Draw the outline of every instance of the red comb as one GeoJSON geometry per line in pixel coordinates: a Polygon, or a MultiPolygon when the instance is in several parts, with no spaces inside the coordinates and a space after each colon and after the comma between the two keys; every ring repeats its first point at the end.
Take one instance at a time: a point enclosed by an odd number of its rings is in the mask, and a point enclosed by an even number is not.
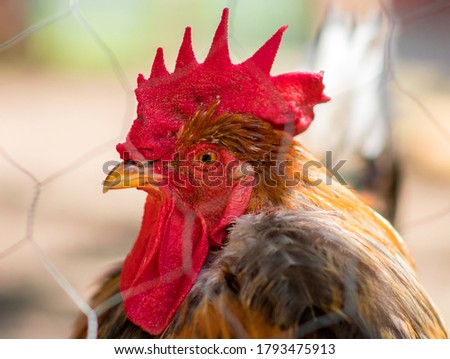
{"type": "Polygon", "coordinates": [[[221,21],[216,31],[209,53],[203,63],[198,63],[193,52],[190,27],[186,28],[173,73],[169,73],[164,63],[163,50],[158,48],[149,79],[139,75],[136,93],[138,104],[138,117],[133,124],[125,143],[116,146],[122,158],[126,157],[125,152],[131,152],[134,160],[160,158],[173,149],[176,141],[176,134],[180,127],[194,115],[197,110],[208,107],[220,100],[216,114],[233,113],[249,114],[264,120],[295,135],[306,130],[314,117],[313,108],[316,104],[328,101],[328,97],[323,94],[322,73],[289,73],[271,77],[270,71],[286,26],[281,27],[253,56],[240,64],[232,64],[229,55],[227,30],[229,9],[224,9],[221,21]]]}

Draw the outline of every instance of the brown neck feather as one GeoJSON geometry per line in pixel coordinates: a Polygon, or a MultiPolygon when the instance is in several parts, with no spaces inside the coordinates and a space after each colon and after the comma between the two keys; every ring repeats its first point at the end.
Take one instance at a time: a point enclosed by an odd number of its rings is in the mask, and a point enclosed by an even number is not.
{"type": "Polygon", "coordinates": [[[251,164],[256,174],[257,182],[246,213],[270,212],[279,209],[326,211],[338,211],[342,216],[342,225],[355,231],[360,231],[362,235],[373,236],[383,245],[404,256],[408,262],[413,263],[411,256],[402,241],[390,225],[386,221],[363,202],[350,188],[334,179],[324,166],[304,148],[288,133],[274,128],[266,121],[249,115],[237,114],[222,114],[214,117],[217,103],[205,111],[199,111],[183,129],[179,144],[187,146],[200,142],[216,144],[225,148],[236,158],[251,164]]]}

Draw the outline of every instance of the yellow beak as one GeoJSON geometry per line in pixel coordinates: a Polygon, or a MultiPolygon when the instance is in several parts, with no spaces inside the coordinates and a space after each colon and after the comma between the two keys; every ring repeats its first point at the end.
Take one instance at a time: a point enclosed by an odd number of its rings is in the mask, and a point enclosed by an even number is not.
{"type": "Polygon", "coordinates": [[[157,189],[156,184],[161,182],[165,177],[162,175],[154,173],[152,165],[146,165],[143,163],[138,163],[130,161],[126,161],[119,164],[113,168],[103,182],[103,193],[113,190],[131,188],[146,188],[157,189]]]}

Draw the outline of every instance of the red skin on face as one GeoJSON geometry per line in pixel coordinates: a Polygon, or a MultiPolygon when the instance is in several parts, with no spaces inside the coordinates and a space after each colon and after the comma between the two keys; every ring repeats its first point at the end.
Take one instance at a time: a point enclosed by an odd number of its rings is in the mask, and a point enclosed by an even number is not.
{"type": "Polygon", "coordinates": [[[209,248],[220,246],[225,236],[225,229],[234,219],[242,215],[247,207],[252,191],[252,173],[233,181],[232,177],[243,163],[237,160],[223,149],[207,147],[200,145],[188,153],[181,155],[181,160],[176,161],[176,177],[172,170],[167,173],[169,178],[167,184],[160,188],[160,194],[152,191],[148,194],[141,230],[133,248],[125,260],[121,277],[121,288],[125,310],[129,319],[151,334],[159,334],[167,326],[191,288],[206,258],[209,248]],[[198,163],[197,155],[213,150],[217,157],[215,163],[204,166],[198,163]]]}

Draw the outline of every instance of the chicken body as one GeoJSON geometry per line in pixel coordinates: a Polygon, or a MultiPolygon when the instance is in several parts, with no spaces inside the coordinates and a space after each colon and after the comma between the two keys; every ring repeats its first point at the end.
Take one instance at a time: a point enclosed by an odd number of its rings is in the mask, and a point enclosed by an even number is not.
{"type": "MultiPolygon", "coordinates": [[[[251,176],[253,180],[245,211],[225,227],[223,245],[209,245],[206,259],[191,288],[162,332],[151,334],[132,322],[120,303],[102,312],[98,318],[100,338],[445,338],[446,332],[429,298],[415,277],[412,260],[400,238],[387,222],[358,199],[350,190],[331,178],[324,168],[288,134],[255,117],[233,114],[216,116],[214,104],[208,111],[199,111],[179,133],[177,143],[182,157],[173,161],[170,167],[177,175],[184,174],[189,178],[199,177],[196,169],[185,170],[178,164],[188,160],[192,148],[207,146],[209,152],[237,161],[235,167],[223,174],[222,180],[228,183],[251,176]]],[[[212,189],[202,183],[193,195],[186,196],[185,187],[173,188],[174,195],[196,210],[211,213],[207,208],[218,208],[224,200],[216,192],[212,198],[205,195],[212,189]]],[[[121,294],[120,284],[121,266],[105,280],[92,303],[92,308],[100,308],[108,299],[121,294]]],[[[86,321],[81,317],[73,337],[86,337],[86,321]]],[[[154,201],[155,193],[148,190],[149,201],[154,201]]],[[[212,228],[217,224],[214,218],[208,218],[212,228]]],[[[222,194],[229,200],[229,192],[222,194]]]]}
{"type": "MultiPolygon", "coordinates": [[[[105,338],[446,338],[446,332],[430,300],[416,279],[411,258],[403,243],[390,224],[357,198],[353,192],[333,179],[324,167],[294,140],[294,136],[306,130],[314,117],[313,106],[329,100],[323,93],[322,73],[287,73],[271,77],[270,70],[285,28],[281,27],[252,57],[237,65],[230,63],[227,36],[228,10],[225,9],[205,62],[198,63],[193,52],[190,28],[186,29],[173,74],[165,68],[162,49],[158,49],[149,79],[139,76],[136,94],[138,102],[137,117],[124,143],[116,147],[124,162],[111,171],[104,184],[104,190],[134,187],[148,193],[141,229],[133,247],[122,265],[107,278],[93,299],[92,306],[98,314],[98,337],[105,338]]],[[[81,317],[73,337],[87,337],[86,319],[81,317]]]]}

